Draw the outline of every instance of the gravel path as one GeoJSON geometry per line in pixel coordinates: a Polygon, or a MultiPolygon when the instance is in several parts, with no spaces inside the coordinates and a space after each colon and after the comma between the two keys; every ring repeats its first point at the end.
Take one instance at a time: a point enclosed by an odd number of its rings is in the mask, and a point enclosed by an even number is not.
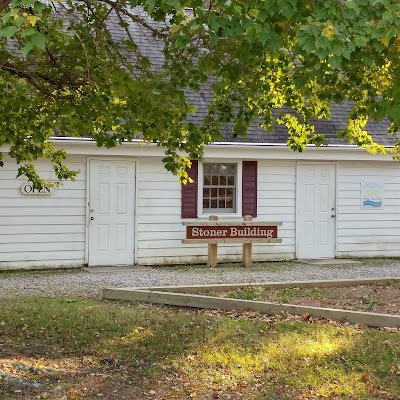
{"type": "Polygon", "coordinates": [[[0,274],[0,298],[7,298],[23,295],[30,295],[51,296],[58,295],[79,296],[101,298],[102,289],[109,287],[159,286],[236,283],[269,282],[284,281],[371,278],[400,278],[400,260],[377,260],[371,259],[359,264],[311,265],[293,262],[276,262],[257,264],[253,268],[245,269],[238,264],[218,267],[212,270],[204,266],[151,268],[141,267],[128,272],[120,272],[92,273],[80,270],[56,271],[40,271],[9,274],[0,274]]]}

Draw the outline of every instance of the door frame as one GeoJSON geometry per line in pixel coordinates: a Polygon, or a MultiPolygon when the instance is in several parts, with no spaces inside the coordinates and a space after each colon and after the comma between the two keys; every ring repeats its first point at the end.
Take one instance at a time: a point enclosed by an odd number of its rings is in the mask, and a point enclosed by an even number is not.
{"type": "Polygon", "coordinates": [[[334,161],[331,162],[327,161],[298,161],[296,164],[296,177],[295,190],[296,194],[295,227],[295,258],[298,259],[299,249],[300,222],[299,218],[300,204],[300,195],[299,180],[300,170],[299,165],[333,165],[335,170],[335,177],[334,181],[335,187],[335,209],[336,215],[335,219],[334,236],[334,244],[333,242],[334,249],[333,253],[335,258],[337,257],[338,227],[338,222],[337,224],[338,216],[338,177],[339,163],[334,161]]]}
{"type": "Polygon", "coordinates": [[[90,156],[89,156],[87,156],[86,161],[86,203],[85,224],[86,230],[85,237],[85,264],[89,266],[89,232],[90,204],[90,160],[105,161],[127,161],[134,162],[135,166],[134,175],[134,197],[135,201],[133,213],[133,227],[134,249],[133,247],[134,255],[134,264],[138,264],[138,242],[137,238],[138,226],[138,199],[137,180],[139,162],[137,158],[131,157],[90,156]]]}

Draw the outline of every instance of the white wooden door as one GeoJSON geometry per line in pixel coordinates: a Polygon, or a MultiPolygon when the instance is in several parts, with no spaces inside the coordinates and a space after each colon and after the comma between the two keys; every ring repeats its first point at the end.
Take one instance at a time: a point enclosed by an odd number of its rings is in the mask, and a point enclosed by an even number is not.
{"type": "Polygon", "coordinates": [[[131,161],[124,161],[90,160],[89,193],[89,241],[88,260],[90,266],[132,265],[134,261],[134,214],[135,192],[135,163],[131,161]]]}
{"type": "Polygon", "coordinates": [[[336,208],[335,201],[336,197],[335,192],[335,165],[319,164],[299,164],[297,177],[297,214],[296,231],[297,257],[300,259],[331,258],[335,257],[336,208]]]}

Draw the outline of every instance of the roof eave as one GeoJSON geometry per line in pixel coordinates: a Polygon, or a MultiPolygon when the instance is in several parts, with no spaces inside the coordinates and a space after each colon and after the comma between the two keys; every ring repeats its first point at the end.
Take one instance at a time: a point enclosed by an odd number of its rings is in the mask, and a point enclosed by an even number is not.
{"type": "MultiPolygon", "coordinates": [[[[267,147],[286,148],[289,146],[285,143],[270,143],[248,142],[213,142],[205,145],[209,147],[218,146],[218,147],[227,146],[236,148],[263,147],[267,147]]],[[[318,146],[311,144],[306,145],[306,149],[319,149],[317,150],[330,149],[330,150],[337,149],[344,150],[344,149],[365,151],[366,150],[356,145],[348,144],[331,144],[324,146],[318,146]]],[[[66,142],[70,144],[91,143],[95,143],[94,139],[90,138],[78,137],[80,138],[72,137],[65,137],[55,136],[50,138],[50,141],[55,142],[66,142]]],[[[155,142],[149,144],[140,139],[135,139],[126,143],[126,145],[132,144],[133,145],[141,144],[145,143],[151,146],[156,146],[155,142]]],[[[388,149],[394,148],[393,146],[383,146],[388,149]]]]}

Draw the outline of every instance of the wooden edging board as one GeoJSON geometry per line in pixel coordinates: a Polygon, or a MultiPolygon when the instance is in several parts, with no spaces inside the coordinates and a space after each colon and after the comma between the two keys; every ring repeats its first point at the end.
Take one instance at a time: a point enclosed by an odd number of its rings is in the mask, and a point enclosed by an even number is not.
{"type": "Polygon", "coordinates": [[[274,288],[297,287],[308,287],[349,286],[365,284],[390,282],[397,278],[389,278],[385,279],[340,280],[334,281],[310,281],[240,284],[185,286],[142,288],[111,288],[103,290],[103,298],[109,299],[137,301],[198,308],[236,310],[248,310],[271,314],[279,314],[283,312],[296,315],[307,313],[314,317],[362,324],[374,327],[400,327],[400,315],[383,314],[326,308],[252,301],[182,293],[201,290],[226,290],[243,287],[256,286],[261,286],[274,288]]]}

